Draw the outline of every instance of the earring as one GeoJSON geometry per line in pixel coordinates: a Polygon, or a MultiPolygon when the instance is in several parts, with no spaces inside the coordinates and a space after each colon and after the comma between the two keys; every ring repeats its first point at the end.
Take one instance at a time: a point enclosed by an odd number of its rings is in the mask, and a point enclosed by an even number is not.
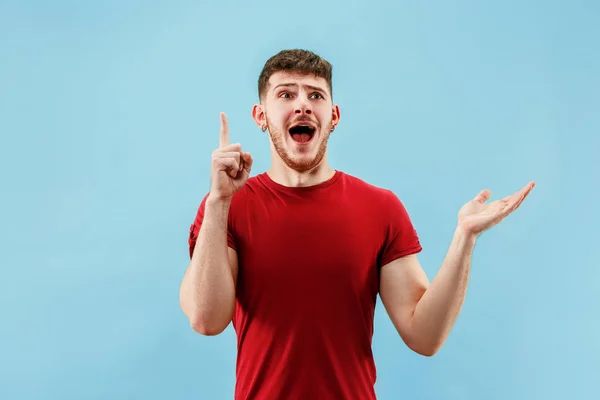
{"type": "Polygon", "coordinates": [[[261,128],[262,132],[266,132],[267,128],[267,125],[263,124],[261,128]]]}

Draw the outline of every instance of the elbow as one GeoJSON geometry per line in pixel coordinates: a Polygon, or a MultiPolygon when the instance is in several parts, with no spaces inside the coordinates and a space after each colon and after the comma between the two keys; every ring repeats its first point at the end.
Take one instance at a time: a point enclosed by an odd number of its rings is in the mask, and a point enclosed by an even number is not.
{"type": "Polygon", "coordinates": [[[437,347],[429,346],[431,347],[413,348],[412,349],[413,351],[422,356],[427,357],[432,357],[436,354],[437,354],[441,347],[437,347]]]}
{"type": "Polygon", "coordinates": [[[432,357],[437,354],[442,347],[443,343],[439,342],[427,342],[411,341],[407,343],[407,344],[410,349],[416,353],[422,356],[427,357],[432,357]]]}
{"type": "Polygon", "coordinates": [[[214,318],[207,317],[205,314],[199,311],[195,307],[185,306],[187,305],[182,303],[182,310],[185,316],[186,316],[193,331],[205,336],[215,336],[223,332],[229,323],[221,323],[214,318]]]}
{"type": "Polygon", "coordinates": [[[194,309],[193,311],[182,307],[185,314],[193,331],[205,336],[216,336],[223,332],[228,326],[231,319],[221,318],[213,316],[209,316],[204,313],[194,309]]]}
{"type": "Polygon", "coordinates": [[[194,321],[190,321],[191,328],[196,332],[204,336],[216,336],[222,333],[228,325],[222,326],[211,325],[194,321]]]}
{"type": "Polygon", "coordinates": [[[199,310],[195,304],[183,295],[183,291],[180,294],[180,305],[181,309],[188,320],[191,328],[195,332],[205,336],[215,336],[223,332],[227,325],[215,323],[215,319],[208,316],[203,312],[199,310]]]}
{"type": "Polygon", "coordinates": [[[218,323],[207,321],[199,316],[196,315],[189,318],[191,328],[196,332],[202,335],[207,336],[215,336],[221,334],[225,330],[229,323],[218,323]]]}
{"type": "Polygon", "coordinates": [[[196,301],[189,297],[184,296],[183,291],[180,295],[180,305],[183,312],[188,319],[190,326],[193,331],[205,336],[214,336],[218,335],[224,331],[232,320],[234,311],[233,306],[228,312],[221,307],[199,307],[196,301]]]}

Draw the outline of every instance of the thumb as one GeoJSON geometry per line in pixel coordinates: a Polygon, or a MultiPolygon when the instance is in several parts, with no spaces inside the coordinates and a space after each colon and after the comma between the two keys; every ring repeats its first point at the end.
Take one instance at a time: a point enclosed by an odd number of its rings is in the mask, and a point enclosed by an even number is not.
{"type": "Polygon", "coordinates": [[[491,191],[487,189],[485,189],[480,192],[479,193],[474,199],[476,201],[483,203],[488,200],[491,196],[491,191]]]}

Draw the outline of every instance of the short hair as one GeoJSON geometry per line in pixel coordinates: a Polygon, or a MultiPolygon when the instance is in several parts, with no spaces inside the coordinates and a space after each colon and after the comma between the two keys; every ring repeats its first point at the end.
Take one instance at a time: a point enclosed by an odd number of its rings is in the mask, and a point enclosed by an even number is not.
{"type": "Polygon", "coordinates": [[[332,67],[331,63],[311,51],[299,49],[292,49],[290,50],[283,50],[268,59],[261,72],[258,81],[258,94],[261,101],[267,89],[270,77],[275,73],[280,71],[293,72],[297,72],[305,74],[311,74],[325,79],[327,83],[330,93],[332,93],[332,67]]]}

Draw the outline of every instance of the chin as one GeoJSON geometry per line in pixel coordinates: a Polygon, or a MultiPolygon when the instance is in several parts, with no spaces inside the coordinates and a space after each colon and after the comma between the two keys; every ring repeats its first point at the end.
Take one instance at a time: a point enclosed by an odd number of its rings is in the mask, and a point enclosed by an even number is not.
{"type": "Polygon", "coordinates": [[[322,133],[316,130],[310,130],[303,126],[297,130],[293,130],[286,132],[276,131],[271,135],[272,143],[277,153],[285,165],[294,170],[300,172],[306,172],[314,169],[322,163],[326,152],[327,146],[328,135],[323,136],[322,133]]]}
{"type": "Polygon", "coordinates": [[[297,149],[293,149],[282,157],[283,160],[288,167],[299,172],[306,172],[314,169],[320,165],[324,158],[325,150],[324,146],[320,148],[311,146],[313,148],[309,149],[305,148],[299,151],[297,149]]]}

